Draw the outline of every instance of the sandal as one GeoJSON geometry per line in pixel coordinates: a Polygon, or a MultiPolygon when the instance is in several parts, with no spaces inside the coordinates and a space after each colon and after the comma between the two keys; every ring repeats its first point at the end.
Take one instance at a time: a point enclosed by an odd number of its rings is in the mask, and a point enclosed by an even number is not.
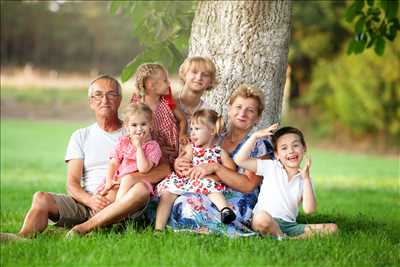
{"type": "Polygon", "coordinates": [[[232,209],[228,207],[225,207],[220,211],[221,215],[221,220],[224,224],[228,224],[232,222],[236,219],[236,216],[232,209]]]}

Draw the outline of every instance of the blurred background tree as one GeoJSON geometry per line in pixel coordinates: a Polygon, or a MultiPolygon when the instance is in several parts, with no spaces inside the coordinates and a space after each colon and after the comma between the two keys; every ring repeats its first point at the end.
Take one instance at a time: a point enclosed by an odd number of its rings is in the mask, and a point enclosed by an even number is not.
{"type": "MultiPolygon", "coordinates": [[[[360,12],[356,11],[350,21],[349,9],[357,2],[363,1],[363,13],[367,14],[371,3],[381,10],[380,16],[384,16],[389,11],[392,22],[399,18],[399,9],[383,8],[384,0],[357,0],[355,1],[293,1],[292,33],[289,51],[290,77],[291,85],[288,91],[288,110],[285,121],[303,128],[307,126],[321,137],[346,135],[354,140],[354,136],[370,138],[371,143],[377,140],[394,141],[398,147],[400,136],[400,51],[399,42],[386,41],[383,56],[376,56],[375,45],[359,54],[347,54],[349,45],[361,28],[366,31],[367,26],[359,21],[362,16],[360,12]]],[[[177,67],[187,55],[189,36],[196,2],[160,2],[156,1],[140,2],[114,1],[110,2],[20,1],[1,1],[1,67],[22,66],[28,63],[40,68],[68,71],[81,72],[87,75],[92,70],[119,75],[126,81],[142,61],[159,61],[167,66],[172,74],[177,73],[177,67]]]]}
{"type": "Polygon", "coordinates": [[[129,58],[139,53],[142,49],[132,32],[130,18],[124,17],[116,18],[110,15],[108,8],[108,2],[88,1],[75,3],[60,1],[1,1],[1,66],[23,66],[28,63],[36,67],[52,69],[59,71],[70,71],[87,73],[91,70],[98,72],[118,74],[129,58]]]}

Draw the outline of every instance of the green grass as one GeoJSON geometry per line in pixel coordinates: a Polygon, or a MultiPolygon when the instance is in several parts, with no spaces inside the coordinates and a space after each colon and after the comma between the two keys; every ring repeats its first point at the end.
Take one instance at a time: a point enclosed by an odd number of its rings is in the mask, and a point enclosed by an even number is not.
{"type": "MultiPolygon", "coordinates": [[[[315,182],[318,200],[318,212],[311,216],[300,215],[300,220],[306,222],[336,222],[341,230],[338,235],[324,238],[316,237],[309,240],[287,240],[280,242],[267,238],[242,238],[232,239],[216,236],[209,236],[169,232],[155,236],[150,228],[137,228],[130,224],[126,230],[119,231],[115,229],[99,231],[88,237],[69,241],[62,239],[66,231],[51,227],[36,239],[23,243],[1,244],[1,266],[148,266],[325,266],[398,266],[400,259],[399,164],[398,160],[388,159],[370,155],[359,155],[339,153],[311,149],[310,153],[313,159],[312,172],[315,182]]],[[[21,225],[25,213],[30,206],[32,194],[37,191],[65,192],[66,168],[63,158],[69,137],[73,130],[84,125],[76,123],[32,122],[9,120],[1,121],[1,231],[16,232],[21,225]]]]}
{"type": "Polygon", "coordinates": [[[22,90],[8,86],[1,89],[1,99],[12,99],[18,102],[30,103],[37,104],[43,104],[47,105],[55,102],[62,103],[68,103],[81,102],[87,99],[87,88],[81,88],[78,89],[74,88],[69,89],[51,88],[38,88],[32,87],[28,89],[22,90]]]}

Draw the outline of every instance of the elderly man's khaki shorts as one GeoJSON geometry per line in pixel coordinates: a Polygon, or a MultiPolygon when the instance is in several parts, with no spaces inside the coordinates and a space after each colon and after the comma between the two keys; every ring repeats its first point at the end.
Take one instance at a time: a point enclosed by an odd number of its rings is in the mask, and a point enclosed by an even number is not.
{"type": "MultiPolygon", "coordinates": [[[[83,204],[78,202],[71,197],[67,195],[62,194],[50,193],[55,200],[57,206],[59,211],[59,217],[58,221],[51,221],[54,225],[64,227],[72,227],[75,225],[80,224],[88,220],[94,215],[91,209],[83,204]]],[[[129,219],[135,219],[144,213],[143,212],[147,207],[148,201],[145,206],[140,210],[133,213],[129,215],[129,219]]]]}

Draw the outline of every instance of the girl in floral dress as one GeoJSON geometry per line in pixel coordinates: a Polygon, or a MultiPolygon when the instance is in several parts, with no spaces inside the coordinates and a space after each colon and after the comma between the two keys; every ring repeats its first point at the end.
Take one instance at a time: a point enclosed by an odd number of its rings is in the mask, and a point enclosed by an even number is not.
{"type": "Polygon", "coordinates": [[[164,157],[168,162],[172,166],[175,159],[178,155],[179,145],[185,145],[189,142],[189,138],[187,136],[187,122],[182,112],[179,107],[177,107],[171,93],[170,84],[168,78],[168,73],[162,65],[154,63],[146,63],[139,66],[135,74],[135,86],[137,91],[133,93],[131,100],[132,103],[136,103],[141,102],[146,104],[153,110],[153,119],[152,136],[160,145],[164,157]],[[179,133],[178,129],[177,125],[179,125],[179,133]]]}
{"type": "MultiPolygon", "coordinates": [[[[180,177],[175,173],[173,173],[161,182],[157,187],[157,192],[160,197],[160,201],[157,208],[155,230],[163,230],[169,217],[172,206],[176,198],[180,195],[187,192],[202,194],[207,196],[220,212],[220,219],[224,224],[228,224],[235,220],[236,216],[232,209],[229,206],[222,192],[226,189],[224,184],[215,181],[212,176],[200,177],[194,174],[190,170],[180,177]]],[[[224,125],[222,117],[215,111],[208,109],[203,109],[195,112],[191,119],[191,137],[192,143],[185,147],[182,156],[191,161],[194,167],[203,164],[208,164],[217,162],[230,169],[235,169],[235,165],[227,153],[220,146],[216,144],[218,137],[224,125]]]]}

